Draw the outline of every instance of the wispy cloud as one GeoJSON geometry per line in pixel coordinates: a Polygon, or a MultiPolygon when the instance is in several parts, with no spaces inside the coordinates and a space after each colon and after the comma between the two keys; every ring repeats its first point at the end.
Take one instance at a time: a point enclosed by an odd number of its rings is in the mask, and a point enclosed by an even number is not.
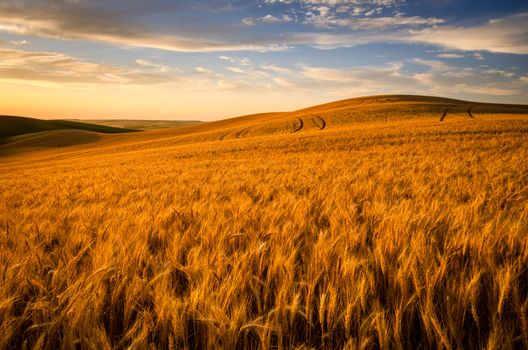
{"type": "MultiPolygon", "coordinates": [[[[0,48],[0,79],[7,80],[38,81],[67,84],[131,84],[135,85],[167,83],[177,81],[179,77],[172,74],[151,72],[109,65],[90,62],[60,53],[54,52],[27,51],[21,50],[0,48]]],[[[137,60],[136,64],[149,67],[147,61],[137,60]]]]}
{"type": "Polygon", "coordinates": [[[249,58],[245,57],[240,58],[238,57],[234,57],[222,55],[218,57],[220,60],[227,61],[231,63],[240,65],[244,66],[248,66],[251,65],[251,61],[249,58]]]}
{"type": "MultiPolygon", "coordinates": [[[[350,33],[346,32],[333,33],[323,32],[306,32],[296,34],[293,38],[293,42],[302,43],[324,49],[355,46],[370,43],[385,43],[389,42],[404,43],[415,43],[430,44],[461,51],[487,51],[499,53],[528,54],[528,28],[525,24],[528,20],[528,12],[507,17],[491,20],[483,24],[471,27],[455,27],[447,25],[436,25],[423,29],[417,30],[398,27],[391,31],[368,30],[380,25],[378,29],[382,29],[392,21],[398,21],[396,17],[388,19],[358,19],[356,23],[366,22],[362,30],[350,33]]],[[[454,54],[444,54],[439,56],[445,58],[459,58],[454,54]]],[[[485,59],[480,53],[474,53],[473,58],[480,60],[485,59]]]]}
{"type": "Polygon", "coordinates": [[[139,66],[144,68],[148,68],[160,71],[161,72],[168,72],[170,69],[170,67],[166,65],[154,63],[148,60],[144,59],[138,59],[134,62],[139,66]]]}
{"type": "Polygon", "coordinates": [[[240,74],[245,74],[245,71],[242,69],[238,67],[234,67],[231,66],[227,67],[225,69],[233,73],[240,74]]]}
{"type": "Polygon", "coordinates": [[[359,15],[371,12],[372,14],[381,12],[387,9],[394,9],[406,1],[400,0],[265,0],[264,3],[269,4],[277,4],[290,5],[295,4],[300,5],[306,10],[323,12],[328,13],[350,13],[355,15],[359,15]]]}
{"type": "Polygon", "coordinates": [[[28,45],[29,43],[29,41],[25,40],[11,40],[9,43],[16,46],[21,46],[28,45]]]}
{"type": "Polygon", "coordinates": [[[95,7],[84,6],[82,2],[76,2],[64,0],[50,1],[45,1],[38,3],[31,1],[17,1],[5,0],[0,6],[0,31],[18,34],[43,36],[54,38],[88,40],[130,46],[186,52],[237,51],[251,50],[256,51],[274,51],[284,49],[279,44],[272,40],[257,41],[245,40],[224,42],[215,40],[205,40],[198,38],[192,38],[153,31],[123,16],[119,11],[101,10],[95,7]]]}
{"type": "Polygon", "coordinates": [[[264,78],[268,76],[268,73],[264,71],[253,69],[243,69],[239,67],[231,66],[225,67],[225,69],[232,73],[238,74],[239,75],[243,75],[247,77],[254,78],[264,78]]]}
{"type": "Polygon", "coordinates": [[[484,73],[492,75],[501,76],[501,77],[510,78],[514,76],[515,76],[515,74],[514,72],[498,69],[488,69],[484,71],[484,73]]]}
{"type": "Polygon", "coordinates": [[[522,54],[528,54],[528,19],[528,13],[521,13],[512,16],[490,20],[483,24],[472,27],[464,27],[442,26],[415,31],[412,31],[410,36],[405,40],[409,42],[419,42],[438,45],[459,50],[500,52],[522,54]]]}
{"type": "MultiPolygon", "coordinates": [[[[468,96],[468,98],[487,98],[495,96],[519,96],[526,95],[527,90],[519,84],[514,74],[508,75],[503,75],[503,80],[497,80],[488,70],[477,68],[464,68],[452,66],[445,63],[437,64],[436,61],[427,61],[414,58],[413,63],[421,63],[426,64],[429,68],[426,72],[413,74],[413,77],[417,83],[421,84],[426,92],[447,96],[468,96]]],[[[499,73],[507,73],[502,71],[499,73]]]]}
{"type": "Polygon", "coordinates": [[[340,18],[333,16],[317,14],[312,14],[307,16],[306,22],[322,28],[341,27],[347,27],[352,29],[361,30],[385,29],[397,27],[432,26],[446,22],[442,19],[432,17],[426,18],[418,16],[406,16],[399,14],[393,16],[354,18],[340,18]]]}
{"type": "Polygon", "coordinates": [[[324,92],[324,94],[336,97],[341,97],[378,94],[383,93],[391,93],[397,91],[410,93],[417,90],[417,83],[412,76],[402,74],[402,64],[400,61],[379,67],[366,66],[336,69],[337,68],[303,65],[299,71],[287,76],[280,76],[273,79],[274,83],[278,86],[293,91],[303,91],[307,93],[314,91],[324,92]]]}
{"type": "Polygon", "coordinates": [[[438,71],[444,71],[449,69],[448,65],[442,61],[432,60],[428,60],[420,58],[415,58],[410,62],[417,64],[427,66],[434,69],[438,71]]]}
{"type": "Polygon", "coordinates": [[[34,51],[4,48],[0,48],[0,81],[11,81],[24,82],[32,85],[46,83],[46,86],[79,87],[149,85],[176,84],[180,91],[194,92],[215,91],[262,91],[268,88],[270,82],[266,79],[270,76],[267,70],[255,68],[251,65],[245,65],[248,61],[242,58],[223,57],[229,61],[240,66],[229,66],[224,69],[232,75],[225,75],[201,66],[196,66],[190,71],[184,72],[179,69],[156,63],[146,59],[137,59],[128,65],[112,65],[92,62],[57,52],[34,51]]]}
{"type": "Polygon", "coordinates": [[[303,65],[299,71],[286,75],[282,74],[273,78],[273,82],[279,87],[294,91],[311,91],[315,90],[329,92],[336,96],[370,95],[384,93],[394,93],[427,94],[472,99],[487,99],[499,96],[517,98],[527,94],[528,89],[525,83],[528,81],[527,77],[517,77],[505,71],[499,72],[490,72],[479,69],[454,67],[442,62],[416,58],[407,62],[396,62],[382,66],[366,66],[347,68],[338,68],[303,65]],[[426,67],[425,72],[417,73],[410,69],[409,64],[418,64],[426,67]],[[498,81],[492,74],[500,74],[503,81],[498,81]]]}
{"type": "Polygon", "coordinates": [[[518,93],[514,90],[506,87],[484,86],[472,85],[468,85],[464,83],[454,85],[454,91],[456,92],[469,93],[477,95],[498,96],[510,96],[518,93]]]}
{"type": "MultiPolygon", "coordinates": [[[[404,1],[397,0],[265,0],[269,8],[280,3],[281,10],[260,16],[241,16],[236,25],[246,24],[249,31],[231,30],[228,35],[219,35],[218,28],[229,29],[236,24],[223,22],[216,27],[192,28],[183,32],[160,26],[150,26],[130,15],[137,8],[145,9],[145,5],[139,6],[140,2],[127,3],[126,10],[118,11],[113,7],[106,7],[93,1],[49,0],[38,1],[28,0],[3,0],[0,4],[0,31],[24,35],[30,35],[61,39],[73,39],[107,43],[115,45],[158,49],[183,52],[271,51],[282,51],[300,45],[308,45],[323,49],[352,46],[371,43],[397,42],[430,44],[460,51],[483,51],[528,54],[528,12],[496,19],[475,26],[454,26],[442,18],[408,15],[399,10],[404,1]],[[294,22],[292,27],[279,34],[258,30],[259,25],[274,26],[286,22],[294,22]]],[[[196,8],[226,9],[230,6],[219,6],[220,2],[214,2],[217,6],[205,6],[207,2],[198,2],[193,5],[187,0],[187,5],[196,8]]],[[[457,58],[452,54],[446,54],[441,58],[457,58]]],[[[178,5],[169,6],[163,1],[164,6],[174,10],[178,5]]],[[[241,0],[233,2],[238,6],[241,0]]],[[[24,43],[24,39],[16,42],[24,43]]]]}
{"type": "Polygon", "coordinates": [[[465,57],[463,54],[453,53],[439,53],[441,54],[437,54],[438,59],[439,58],[456,59],[464,58],[465,57]]]}
{"type": "MultiPolygon", "coordinates": [[[[380,29],[385,29],[393,27],[405,27],[430,26],[444,23],[443,19],[429,17],[429,18],[418,16],[407,16],[402,12],[395,10],[405,1],[395,0],[266,0],[265,4],[280,4],[292,6],[285,14],[279,15],[268,15],[262,18],[262,22],[272,23],[281,22],[287,22],[295,19],[304,23],[320,28],[345,28],[365,30],[380,29]],[[382,14],[390,9],[390,15],[382,14]],[[287,13],[296,13],[295,18],[287,13]],[[300,6],[300,9],[295,9],[295,6],[300,6]]],[[[249,24],[255,24],[255,20],[249,22],[249,24]]]]}
{"type": "Polygon", "coordinates": [[[199,66],[198,66],[194,68],[194,71],[199,74],[209,75],[213,74],[213,71],[209,69],[199,66]]]}
{"type": "Polygon", "coordinates": [[[279,74],[292,74],[292,69],[275,65],[269,64],[264,64],[260,65],[260,68],[264,70],[273,72],[279,74]]]}

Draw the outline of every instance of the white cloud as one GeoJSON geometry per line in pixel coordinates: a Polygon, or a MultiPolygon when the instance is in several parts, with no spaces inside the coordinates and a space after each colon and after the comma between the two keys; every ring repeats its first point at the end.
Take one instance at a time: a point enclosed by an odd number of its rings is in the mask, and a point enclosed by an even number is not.
{"type": "MultiPolygon", "coordinates": [[[[307,65],[288,68],[273,64],[243,65],[233,64],[225,67],[225,72],[214,72],[206,67],[196,66],[188,74],[176,73],[172,69],[167,72],[160,72],[157,63],[144,59],[138,59],[133,67],[122,67],[91,62],[56,52],[27,51],[15,49],[0,49],[0,76],[2,80],[13,80],[30,82],[51,82],[56,84],[81,86],[99,84],[128,85],[171,83],[177,82],[178,89],[195,92],[208,91],[244,91],[244,93],[269,92],[284,94],[318,94],[348,97],[356,95],[368,95],[388,93],[432,94],[464,99],[483,99],[504,101],[519,102],[528,92],[528,78],[525,73],[510,74],[512,71],[483,67],[461,68],[439,61],[418,58],[408,61],[396,62],[379,66],[366,66],[341,68],[307,65]],[[420,64],[426,68],[421,72],[415,73],[412,64],[420,64]]],[[[230,64],[234,57],[222,56],[222,60],[230,64]]]]}
{"type": "Polygon", "coordinates": [[[496,69],[489,69],[485,71],[484,72],[484,73],[492,75],[502,76],[503,77],[510,78],[514,76],[515,75],[513,72],[509,72],[504,70],[496,69]]]}
{"type": "Polygon", "coordinates": [[[264,0],[265,3],[270,4],[275,4],[277,3],[286,4],[298,3],[306,5],[322,6],[320,5],[336,7],[345,6],[368,6],[381,7],[379,6],[388,7],[393,7],[397,5],[402,3],[404,1],[398,0],[264,0]]]}
{"type": "Polygon", "coordinates": [[[255,19],[251,17],[245,17],[247,18],[243,18],[242,23],[246,25],[251,26],[256,24],[255,19]]]}
{"type": "Polygon", "coordinates": [[[303,91],[306,93],[317,91],[321,93],[336,96],[350,97],[351,96],[380,94],[387,93],[411,93],[416,91],[417,87],[417,82],[411,77],[402,74],[402,63],[398,62],[380,67],[367,66],[339,69],[327,67],[307,66],[302,66],[300,71],[287,76],[274,77],[273,81],[279,88],[283,88],[289,91],[303,91]]]}
{"type": "Polygon", "coordinates": [[[396,27],[420,27],[436,25],[444,22],[444,20],[437,18],[426,18],[418,16],[407,16],[402,12],[397,10],[401,4],[406,2],[403,0],[265,0],[264,3],[269,4],[296,5],[287,8],[282,14],[270,14],[263,17],[260,20],[265,23],[272,23],[285,22],[293,20],[322,29],[337,28],[347,28],[364,31],[384,29],[396,27]]]}
{"type": "Polygon", "coordinates": [[[83,2],[62,4],[59,11],[52,1],[45,1],[26,6],[18,4],[14,1],[0,2],[0,31],[22,35],[33,35],[53,38],[87,40],[125,46],[161,49],[170,51],[187,52],[255,51],[275,51],[284,49],[284,44],[266,39],[262,43],[257,40],[240,42],[236,40],[221,41],[181,36],[153,31],[123,17],[121,13],[86,7],[83,2]]]}
{"type": "Polygon", "coordinates": [[[199,66],[198,66],[194,68],[194,71],[199,74],[210,75],[214,73],[210,70],[206,68],[199,66]]]}
{"type": "MultiPolygon", "coordinates": [[[[394,27],[397,26],[427,26],[436,25],[444,22],[444,20],[437,18],[426,18],[418,16],[407,16],[402,12],[393,10],[405,2],[402,0],[268,0],[264,3],[271,4],[291,4],[296,3],[300,8],[290,9],[290,11],[298,12],[299,10],[304,23],[320,28],[345,27],[364,30],[394,27]],[[385,10],[391,10],[391,15],[380,16],[385,10]],[[379,17],[371,17],[377,15],[379,17]]],[[[267,15],[260,19],[264,22],[269,23],[283,22],[292,19],[287,15],[280,16],[274,15],[267,15]]]]}
{"type": "Polygon", "coordinates": [[[442,26],[415,31],[412,31],[406,41],[413,42],[419,42],[438,45],[459,50],[500,52],[522,54],[528,54],[528,25],[528,12],[526,12],[503,18],[490,20],[479,26],[464,28],[465,27],[442,26]]]}
{"type": "MultiPolygon", "coordinates": [[[[528,12],[489,21],[480,25],[468,27],[445,25],[444,19],[432,17],[408,16],[399,11],[403,1],[389,0],[266,0],[267,4],[298,4],[280,13],[273,12],[260,18],[246,17],[241,21],[247,25],[264,24],[272,25],[292,21],[311,25],[313,32],[285,32],[278,36],[264,31],[256,34],[255,27],[242,34],[233,32],[221,37],[218,32],[205,30],[194,33],[191,29],[184,35],[158,31],[142,26],[119,12],[103,11],[101,7],[87,7],[86,2],[67,2],[56,0],[61,4],[61,12],[49,1],[2,0],[0,4],[0,31],[24,35],[32,35],[63,39],[89,40],[123,46],[161,49],[170,51],[197,52],[254,51],[264,52],[283,51],[298,45],[309,45],[319,48],[328,49],[380,42],[424,43],[462,51],[486,51],[528,54],[528,25],[528,12]],[[319,30],[330,27],[335,30],[319,30]]],[[[445,53],[439,58],[455,58],[454,54],[445,53]]],[[[481,59],[481,55],[476,52],[472,58],[481,59]]]]}
{"type": "Polygon", "coordinates": [[[246,77],[255,78],[264,78],[268,76],[268,73],[261,71],[253,69],[243,69],[239,67],[229,66],[224,68],[233,73],[246,76],[246,77]]]}
{"type": "Polygon", "coordinates": [[[145,59],[137,59],[135,62],[138,66],[155,69],[160,71],[161,72],[166,72],[170,70],[170,69],[167,65],[157,64],[145,59]]]}
{"type": "Polygon", "coordinates": [[[369,30],[378,29],[384,29],[392,27],[430,26],[432,26],[444,23],[444,19],[434,18],[426,18],[418,16],[411,16],[411,17],[400,15],[389,17],[376,17],[354,18],[337,18],[333,16],[324,16],[311,14],[307,16],[306,22],[314,25],[318,27],[328,28],[333,27],[347,27],[353,29],[369,30]]]}
{"type": "Polygon", "coordinates": [[[289,15],[285,14],[279,16],[271,15],[273,14],[269,14],[258,18],[251,17],[247,17],[242,20],[242,23],[246,25],[251,26],[255,25],[258,23],[270,24],[283,23],[290,22],[294,21],[294,18],[289,15]]]}
{"type": "Polygon", "coordinates": [[[42,81],[66,84],[140,84],[152,84],[173,82],[179,79],[177,75],[143,71],[91,62],[56,52],[30,51],[0,48],[0,77],[4,80],[37,81],[42,81]]]}
{"type": "Polygon", "coordinates": [[[308,78],[321,81],[327,81],[337,83],[365,83],[370,85],[371,81],[377,80],[383,77],[384,79],[388,80],[392,77],[402,77],[401,71],[402,63],[398,62],[381,67],[361,67],[344,69],[340,69],[320,67],[304,66],[302,69],[302,75],[308,78]]]}
{"type": "Polygon", "coordinates": [[[438,59],[439,58],[456,59],[464,58],[465,57],[463,54],[451,53],[439,53],[441,54],[437,54],[438,59]]]}
{"type": "Polygon", "coordinates": [[[239,74],[245,74],[246,72],[242,69],[238,67],[228,66],[230,67],[226,67],[225,69],[231,72],[239,74]]]}
{"type": "Polygon", "coordinates": [[[501,96],[506,96],[515,95],[518,93],[514,90],[506,88],[502,88],[491,86],[484,86],[468,85],[464,83],[454,85],[455,92],[463,92],[480,95],[501,96]]]}
{"type": "Polygon", "coordinates": [[[280,19],[272,15],[269,14],[261,18],[261,21],[265,23],[273,23],[280,22],[280,19]]]}
{"type": "MultiPolygon", "coordinates": [[[[323,49],[331,49],[341,47],[348,47],[371,43],[380,43],[393,42],[430,44],[460,51],[487,51],[520,54],[528,54],[528,27],[524,24],[528,22],[528,12],[520,14],[489,21],[484,24],[472,27],[454,27],[447,25],[435,25],[429,28],[416,30],[401,28],[396,23],[404,18],[399,17],[366,19],[352,19],[349,23],[366,23],[357,31],[343,33],[321,32],[310,32],[298,33],[291,38],[291,43],[311,45],[323,49]],[[397,27],[392,30],[385,30],[393,24],[397,27]]],[[[472,53],[474,59],[481,60],[485,59],[480,52],[472,53]]],[[[417,19],[418,24],[422,19],[417,19]]]]}
{"type": "Polygon", "coordinates": [[[243,66],[247,66],[251,65],[251,61],[249,58],[245,57],[240,58],[238,57],[234,57],[222,55],[218,57],[221,60],[227,61],[231,63],[236,64],[243,66]]]}
{"type": "Polygon", "coordinates": [[[273,82],[282,87],[289,88],[297,88],[298,86],[299,85],[295,82],[281,77],[275,77],[271,80],[273,80],[273,82]]]}
{"type": "MultiPolygon", "coordinates": [[[[313,39],[309,44],[322,48],[330,48],[352,46],[369,42],[399,42],[432,44],[462,51],[485,51],[524,54],[528,54],[528,25],[528,12],[520,13],[515,15],[497,19],[493,19],[479,25],[467,27],[447,25],[445,19],[432,17],[408,16],[397,9],[404,1],[332,0],[268,0],[267,3],[298,4],[302,6],[303,22],[320,29],[338,28],[343,29],[349,29],[353,32],[298,33],[294,39],[313,39]],[[386,13],[391,8],[390,15],[386,13]]],[[[438,55],[441,58],[461,58],[459,53],[446,53],[438,55]]],[[[481,61],[484,57],[476,52],[472,57],[481,61]]],[[[299,43],[292,39],[291,44],[299,43]]]]}
{"type": "Polygon", "coordinates": [[[21,46],[30,44],[29,43],[29,41],[25,40],[12,40],[11,39],[10,44],[17,46],[21,46]]]}
{"type": "Polygon", "coordinates": [[[445,70],[449,67],[448,66],[447,64],[441,61],[427,60],[420,58],[415,58],[410,62],[417,64],[427,66],[434,69],[439,70],[445,70]]]}
{"type": "Polygon", "coordinates": [[[259,67],[262,69],[273,72],[279,74],[283,74],[283,75],[292,73],[292,70],[288,68],[278,66],[270,64],[264,64],[259,67]]]}
{"type": "Polygon", "coordinates": [[[442,62],[418,59],[407,62],[396,62],[379,67],[371,66],[366,66],[346,68],[336,68],[316,66],[302,66],[299,71],[290,74],[273,77],[272,80],[278,89],[286,89],[290,91],[302,91],[306,93],[312,91],[331,92],[337,96],[372,95],[390,93],[401,93],[444,96],[462,99],[485,100],[501,102],[507,101],[519,103],[521,96],[526,95],[528,91],[528,77],[518,78],[505,76],[503,81],[499,81],[494,77],[482,70],[471,68],[462,68],[448,65],[442,62]],[[421,64],[428,68],[423,73],[415,73],[408,69],[407,63],[421,64]]]}

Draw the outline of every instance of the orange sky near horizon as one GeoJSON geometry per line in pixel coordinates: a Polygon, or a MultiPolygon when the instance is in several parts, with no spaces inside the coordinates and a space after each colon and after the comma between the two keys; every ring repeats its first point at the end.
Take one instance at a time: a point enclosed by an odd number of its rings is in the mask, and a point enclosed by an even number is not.
{"type": "Polygon", "coordinates": [[[0,0],[0,115],[16,115],[47,119],[134,119],[215,120],[248,114],[279,111],[290,111],[332,101],[363,96],[389,94],[431,95],[480,102],[528,104],[528,3],[472,0],[454,1],[362,0],[281,0],[235,1],[187,0],[170,1],[70,0],[0,0]],[[460,11],[461,6],[472,11],[460,11]]]}
{"type": "MultiPolygon", "coordinates": [[[[289,98],[284,98],[279,95],[264,97],[260,94],[245,94],[241,96],[240,92],[206,92],[199,94],[192,92],[175,92],[174,87],[152,86],[145,87],[137,86],[112,86],[75,88],[49,85],[38,83],[32,84],[13,82],[0,82],[0,90],[2,94],[0,101],[0,114],[32,117],[42,119],[134,119],[199,120],[215,120],[249,114],[274,111],[286,111],[307,107],[309,105],[303,104],[304,98],[293,101],[289,98]],[[273,100],[273,107],[282,107],[275,110],[270,110],[269,99],[273,100]]],[[[314,103],[323,103],[332,100],[314,97],[314,103]]]]}

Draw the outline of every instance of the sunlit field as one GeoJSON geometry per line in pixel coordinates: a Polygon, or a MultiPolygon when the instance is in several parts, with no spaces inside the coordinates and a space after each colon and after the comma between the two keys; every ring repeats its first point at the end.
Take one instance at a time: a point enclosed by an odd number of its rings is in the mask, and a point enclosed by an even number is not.
{"type": "Polygon", "coordinates": [[[172,349],[268,349],[528,349],[528,116],[526,108],[475,107],[437,100],[422,103],[419,99],[356,100],[290,113],[260,115],[159,131],[99,136],[97,141],[80,145],[46,147],[47,138],[0,150],[0,349],[140,349],[149,348],[172,349]],[[441,122],[445,108],[451,108],[441,122]]]}

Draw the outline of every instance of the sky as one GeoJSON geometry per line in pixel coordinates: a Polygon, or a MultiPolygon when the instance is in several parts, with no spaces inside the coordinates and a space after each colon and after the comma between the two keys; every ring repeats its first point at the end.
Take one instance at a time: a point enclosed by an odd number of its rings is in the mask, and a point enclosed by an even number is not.
{"type": "Polygon", "coordinates": [[[478,101],[528,104],[528,2],[524,0],[510,1],[480,0],[234,0],[0,0],[0,114],[30,116],[39,118],[120,119],[197,119],[206,121],[252,113],[292,110],[341,99],[377,94],[410,94],[431,95],[478,101]]]}

